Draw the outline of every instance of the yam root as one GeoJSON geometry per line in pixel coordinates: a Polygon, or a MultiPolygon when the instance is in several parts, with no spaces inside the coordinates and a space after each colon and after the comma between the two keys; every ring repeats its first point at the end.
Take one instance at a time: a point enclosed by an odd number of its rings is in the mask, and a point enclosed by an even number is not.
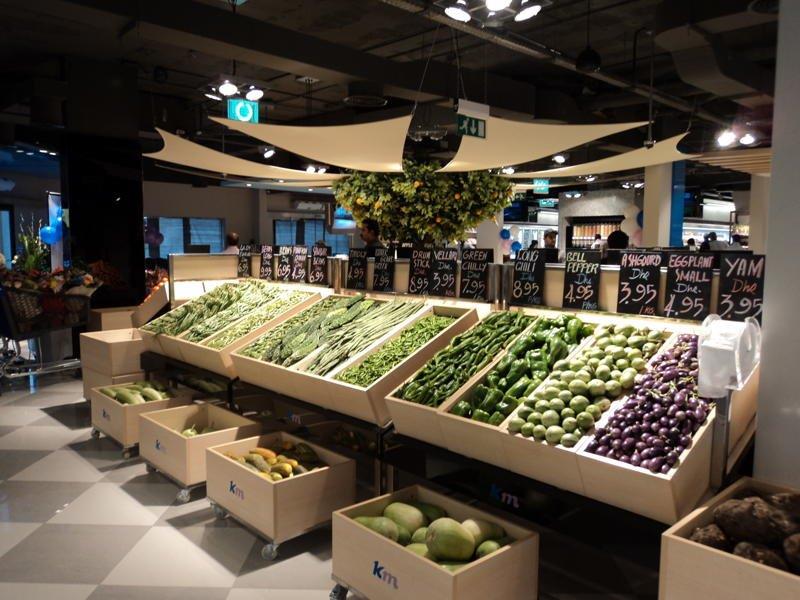
{"type": "Polygon", "coordinates": [[[764,565],[788,571],[788,567],[785,561],[777,552],[766,546],[747,542],[740,542],[735,547],[733,551],[734,555],[754,561],[764,565]]]}
{"type": "Polygon", "coordinates": [[[766,500],[774,506],[785,511],[791,515],[796,519],[800,519],[800,493],[792,492],[783,492],[781,493],[776,493],[766,497],[766,500]]]}
{"type": "Polygon", "coordinates": [[[783,549],[786,560],[791,568],[795,573],[800,574],[800,532],[785,539],[783,543],[783,549]]]}
{"type": "Polygon", "coordinates": [[[748,497],[740,500],[734,499],[726,501],[714,509],[714,520],[730,539],[734,541],[743,541],[775,546],[780,546],[785,538],[798,531],[798,524],[785,512],[771,505],[759,497],[748,497]]]}
{"type": "Polygon", "coordinates": [[[731,547],[731,543],[725,534],[719,526],[713,523],[703,527],[697,527],[691,536],[689,540],[724,551],[730,551],[731,547]]]}

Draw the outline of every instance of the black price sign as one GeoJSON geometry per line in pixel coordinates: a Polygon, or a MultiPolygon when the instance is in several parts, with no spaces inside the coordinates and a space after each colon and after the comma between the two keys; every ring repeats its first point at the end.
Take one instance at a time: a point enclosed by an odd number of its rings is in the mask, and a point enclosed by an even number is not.
{"type": "Polygon", "coordinates": [[[290,280],[293,282],[305,282],[307,273],[306,262],[308,255],[308,248],[305,246],[292,246],[292,267],[290,275],[290,280]]]}
{"type": "Polygon", "coordinates": [[[702,320],[710,313],[710,306],[713,259],[713,255],[694,253],[669,254],[664,313],[665,317],[695,320],[702,320]]]}
{"type": "Polygon", "coordinates": [[[492,249],[464,249],[462,252],[461,264],[460,289],[459,297],[463,298],[477,300],[487,300],[488,265],[493,262],[494,258],[492,249]]]}
{"type": "Polygon", "coordinates": [[[433,249],[433,259],[428,287],[428,293],[432,295],[450,297],[456,297],[456,277],[458,250],[454,248],[433,249]]]}
{"type": "Polygon", "coordinates": [[[239,246],[239,252],[237,270],[237,277],[250,277],[251,273],[251,264],[252,246],[248,244],[244,244],[239,246]]]}
{"type": "Polygon", "coordinates": [[[721,257],[719,292],[717,312],[721,318],[728,320],[742,321],[748,317],[753,317],[761,321],[765,271],[765,255],[730,255],[723,253],[721,257]]]}
{"type": "Polygon", "coordinates": [[[292,264],[293,256],[292,252],[293,248],[292,246],[279,246],[278,249],[277,272],[276,278],[280,281],[289,281],[292,273],[292,264]]]}
{"type": "Polygon", "coordinates": [[[388,292],[392,292],[394,288],[395,261],[393,248],[383,248],[379,247],[375,249],[373,280],[373,291],[388,292]]]}
{"type": "Polygon", "coordinates": [[[565,272],[562,307],[567,309],[580,310],[599,310],[599,287],[601,255],[601,251],[579,250],[568,250],[566,253],[565,272]]]}
{"type": "Polygon", "coordinates": [[[273,279],[273,267],[272,263],[273,259],[273,247],[270,245],[261,245],[261,254],[260,277],[262,279],[269,280],[273,279]]]}
{"type": "Polygon", "coordinates": [[[617,312],[621,313],[653,316],[657,315],[658,296],[660,287],[660,268],[663,261],[661,253],[629,252],[623,252],[621,256],[617,304],[617,312]]]}
{"type": "Polygon", "coordinates": [[[366,289],[367,268],[368,260],[368,250],[365,248],[350,248],[349,253],[347,280],[347,287],[351,289],[363,290],[366,289]]]}
{"type": "Polygon", "coordinates": [[[410,265],[408,293],[423,295],[427,294],[429,289],[432,257],[433,253],[433,249],[414,248],[412,251],[412,256],[410,265]]]}
{"type": "Polygon", "coordinates": [[[326,246],[313,245],[311,251],[311,261],[309,275],[309,283],[313,284],[328,285],[328,278],[327,259],[330,253],[330,248],[326,246]]]}
{"type": "Polygon", "coordinates": [[[515,257],[510,304],[519,306],[524,305],[531,305],[538,306],[543,304],[544,279],[545,275],[545,256],[540,250],[520,250],[515,257]]]}

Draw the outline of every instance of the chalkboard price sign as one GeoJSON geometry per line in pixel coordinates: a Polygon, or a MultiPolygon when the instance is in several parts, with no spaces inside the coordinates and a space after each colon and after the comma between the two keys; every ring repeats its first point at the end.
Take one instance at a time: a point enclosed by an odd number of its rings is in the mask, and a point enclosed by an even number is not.
{"type": "Polygon", "coordinates": [[[290,275],[290,280],[293,282],[305,282],[307,273],[306,262],[308,254],[308,248],[305,246],[292,246],[292,267],[290,275]]]}
{"type": "Polygon", "coordinates": [[[330,248],[326,246],[313,245],[311,251],[311,261],[309,275],[309,283],[313,284],[328,285],[328,278],[327,259],[330,253],[330,248]]]}
{"type": "Polygon", "coordinates": [[[454,248],[433,249],[433,260],[430,275],[430,279],[427,292],[431,295],[450,297],[456,297],[456,277],[458,250],[454,248]]]}
{"type": "Polygon", "coordinates": [[[241,278],[244,277],[250,277],[251,273],[251,262],[250,258],[252,255],[252,246],[248,244],[242,244],[239,248],[239,252],[237,270],[237,276],[241,278]]]}
{"type": "Polygon", "coordinates": [[[373,290],[383,292],[392,292],[394,289],[394,279],[395,269],[394,248],[375,248],[373,280],[373,290]]]}
{"type": "Polygon", "coordinates": [[[412,294],[427,295],[429,290],[433,249],[413,248],[410,266],[408,293],[412,294]]]}
{"type": "Polygon", "coordinates": [[[487,300],[488,266],[494,259],[492,249],[464,249],[462,252],[461,265],[460,288],[459,296],[463,298],[477,300],[487,300]]]}
{"type": "Polygon", "coordinates": [[[514,264],[511,294],[510,304],[518,306],[529,305],[538,306],[543,304],[543,300],[545,269],[545,256],[540,250],[520,250],[516,256],[514,264]]]}
{"type": "Polygon", "coordinates": [[[292,270],[292,262],[293,256],[292,252],[293,248],[292,246],[279,246],[278,249],[277,272],[276,280],[283,281],[290,281],[292,270]]]}
{"type": "Polygon", "coordinates": [[[599,310],[599,289],[601,252],[586,250],[567,250],[566,255],[562,308],[577,310],[599,310]]]}
{"type": "Polygon", "coordinates": [[[720,317],[727,320],[743,321],[746,317],[753,317],[761,321],[765,270],[765,255],[740,255],[723,253],[721,257],[718,305],[717,311],[720,317]]]}
{"type": "Polygon", "coordinates": [[[261,245],[261,252],[260,278],[266,280],[273,280],[273,247],[270,245],[261,245]]]}
{"type": "Polygon", "coordinates": [[[367,268],[368,260],[367,262],[368,251],[364,248],[350,248],[349,255],[347,277],[347,287],[351,289],[363,290],[366,289],[367,268]]]}
{"type": "Polygon", "coordinates": [[[657,312],[658,298],[660,286],[660,270],[663,258],[660,253],[630,252],[623,252],[621,256],[617,303],[617,312],[622,313],[655,316],[657,312]]]}
{"type": "Polygon", "coordinates": [[[664,317],[694,320],[702,320],[710,313],[710,306],[713,259],[713,255],[694,253],[670,254],[668,260],[667,280],[665,298],[664,317]]]}

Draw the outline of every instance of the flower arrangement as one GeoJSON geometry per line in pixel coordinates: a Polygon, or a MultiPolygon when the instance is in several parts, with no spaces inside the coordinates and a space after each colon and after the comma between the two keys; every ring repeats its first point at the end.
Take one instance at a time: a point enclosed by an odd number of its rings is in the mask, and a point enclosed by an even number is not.
{"type": "Polygon", "coordinates": [[[20,226],[18,238],[20,250],[19,254],[12,259],[11,263],[14,268],[27,272],[37,270],[43,270],[47,269],[50,259],[50,251],[46,244],[40,239],[39,231],[42,227],[42,221],[35,222],[32,214],[30,220],[27,224],[24,216],[20,218],[20,226]]]}
{"type": "Polygon", "coordinates": [[[434,162],[404,161],[404,173],[379,173],[353,172],[333,185],[336,202],[352,213],[358,223],[371,218],[379,223],[382,237],[390,241],[424,243],[462,240],[469,229],[492,217],[511,202],[512,182],[483,170],[461,173],[436,173],[441,166],[434,162]]]}
{"type": "Polygon", "coordinates": [[[0,281],[4,287],[25,291],[37,292],[56,295],[62,293],[77,293],[73,290],[93,290],[101,284],[91,274],[78,269],[58,269],[52,272],[38,270],[34,269],[27,271],[20,269],[0,271],[0,281]]]}

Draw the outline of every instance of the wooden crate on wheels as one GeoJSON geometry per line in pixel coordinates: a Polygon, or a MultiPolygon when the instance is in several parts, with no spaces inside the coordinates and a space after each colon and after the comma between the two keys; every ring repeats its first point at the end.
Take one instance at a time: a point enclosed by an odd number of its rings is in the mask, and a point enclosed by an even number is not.
{"type": "Polygon", "coordinates": [[[144,372],[138,370],[132,373],[121,375],[110,375],[82,366],[83,393],[86,401],[91,402],[92,397],[91,392],[92,388],[113,386],[138,381],[145,380],[146,376],[144,372]]]}
{"type": "Polygon", "coordinates": [[[207,481],[207,494],[218,517],[231,516],[268,540],[262,551],[262,556],[270,561],[276,557],[279,545],[329,522],[334,511],[352,504],[355,500],[356,488],[356,466],[355,461],[286,433],[281,432],[272,434],[244,439],[206,449],[207,481]],[[315,451],[325,466],[278,481],[267,479],[230,458],[225,454],[243,455],[255,447],[274,448],[287,441],[295,444],[304,442],[315,451]]]}
{"type": "Polygon", "coordinates": [[[333,578],[338,584],[331,594],[332,599],[344,598],[349,588],[372,600],[417,598],[431,600],[515,600],[522,598],[536,598],[538,593],[539,534],[501,518],[420,486],[413,486],[337,511],[333,517],[333,578]],[[355,521],[357,516],[380,516],[387,505],[393,502],[409,502],[415,500],[435,504],[444,508],[451,517],[459,521],[469,518],[479,518],[498,523],[514,541],[510,544],[453,572],[412,552],[355,521]]]}

